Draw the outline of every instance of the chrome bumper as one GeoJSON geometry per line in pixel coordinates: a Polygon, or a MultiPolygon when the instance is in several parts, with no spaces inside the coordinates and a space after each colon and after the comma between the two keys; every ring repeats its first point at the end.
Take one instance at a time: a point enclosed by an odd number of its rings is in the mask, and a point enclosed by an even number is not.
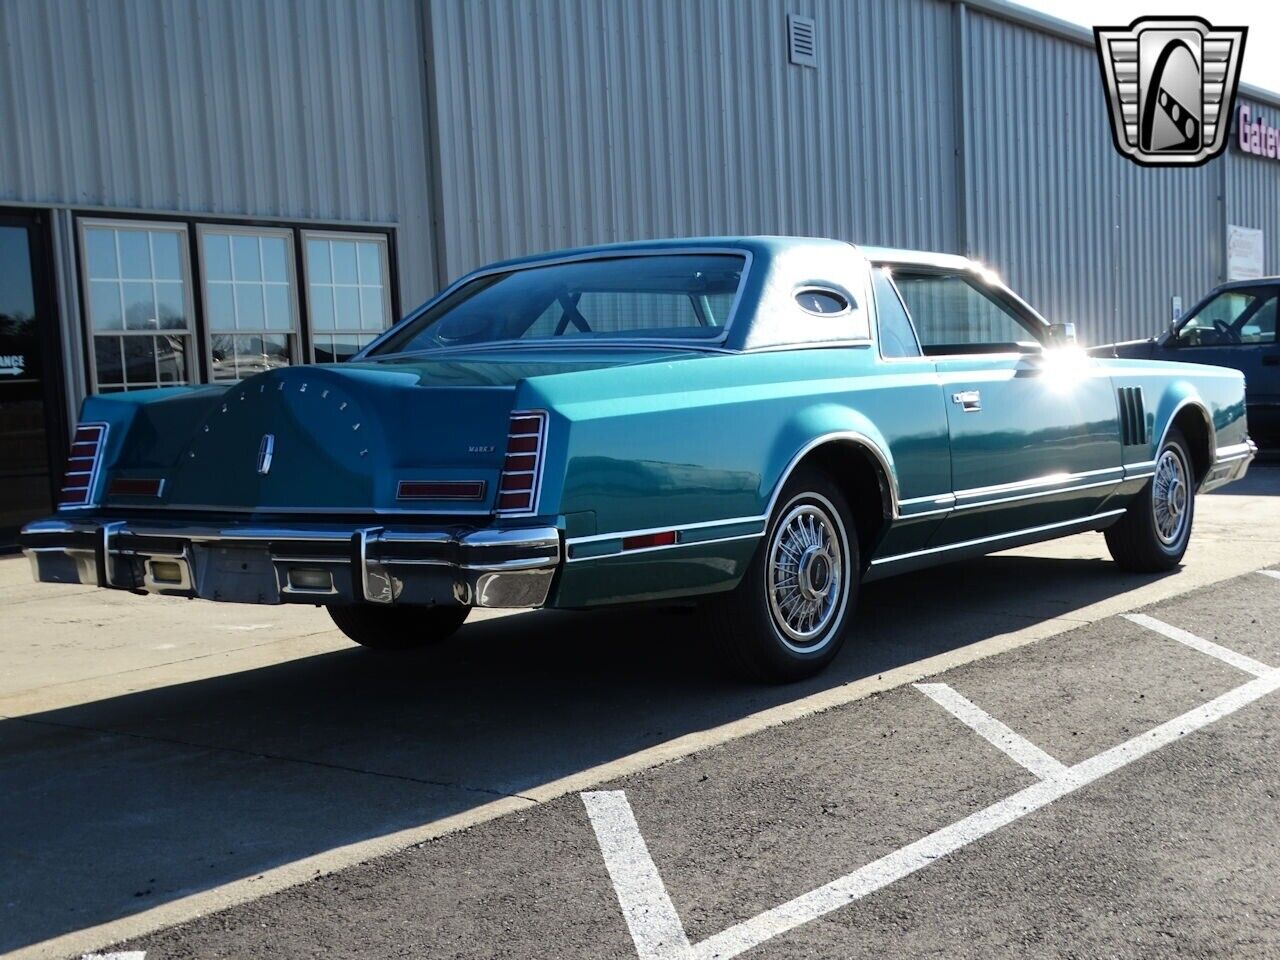
{"type": "Polygon", "coordinates": [[[18,539],[38,582],[93,584],[100,587],[231,602],[339,604],[365,602],[381,604],[462,604],[486,607],[538,607],[544,605],[562,554],[560,531],[553,527],[502,529],[423,529],[370,526],[343,527],[302,525],[282,527],[248,523],[208,526],[133,520],[69,520],[56,517],[26,525],[18,539]]]}
{"type": "Polygon", "coordinates": [[[1251,440],[1246,439],[1243,443],[1227,447],[1218,448],[1215,454],[1215,461],[1206,474],[1199,488],[1199,492],[1207,492],[1243,478],[1258,451],[1258,445],[1251,440]]]}

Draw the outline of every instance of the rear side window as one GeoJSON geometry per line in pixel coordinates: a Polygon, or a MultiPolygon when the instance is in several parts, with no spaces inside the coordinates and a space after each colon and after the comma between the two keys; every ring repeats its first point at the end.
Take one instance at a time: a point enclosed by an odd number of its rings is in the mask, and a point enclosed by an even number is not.
{"type": "Polygon", "coordinates": [[[875,268],[872,272],[878,322],[881,356],[888,358],[918,357],[922,354],[909,318],[890,277],[889,268],[875,268]]]}
{"type": "Polygon", "coordinates": [[[926,355],[1017,352],[1038,348],[1039,340],[1035,333],[1008,309],[979,288],[970,277],[954,274],[895,272],[894,279],[926,355]]]}

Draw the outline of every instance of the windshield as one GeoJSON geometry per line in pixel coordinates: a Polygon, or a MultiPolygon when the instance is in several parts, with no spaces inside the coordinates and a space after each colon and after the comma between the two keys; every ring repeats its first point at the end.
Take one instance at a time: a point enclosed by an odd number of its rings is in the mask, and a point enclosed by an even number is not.
{"type": "Polygon", "coordinates": [[[399,330],[371,352],[377,355],[500,342],[593,341],[612,339],[712,339],[723,333],[746,266],[746,256],[730,254],[678,254],[620,257],[556,263],[483,276],[466,284],[399,330]]]}

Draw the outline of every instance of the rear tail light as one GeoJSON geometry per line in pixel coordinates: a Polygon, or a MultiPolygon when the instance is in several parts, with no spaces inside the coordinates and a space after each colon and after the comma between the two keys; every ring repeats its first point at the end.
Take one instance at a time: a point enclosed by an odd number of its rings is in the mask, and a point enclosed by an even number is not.
{"type": "Polygon", "coordinates": [[[82,423],[76,428],[67,462],[66,472],[58,500],[58,508],[69,508],[93,506],[92,498],[100,470],[109,425],[102,423],[82,423]]]}
{"type": "Polygon", "coordinates": [[[548,416],[545,411],[516,411],[511,414],[506,454],[498,488],[496,513],[508,515],[526,515],[536,513],[540,489],[541,471],[545,450],[548,416]]]}
{"type": "Polygon", "coordinates": [[[109,482],[107,491],[108,497],[116,497],[120,496],[129,497],[159,498],[162,494],[164,486],[164,480],[160,478],[147,478],[115,477],[109,482]]]}

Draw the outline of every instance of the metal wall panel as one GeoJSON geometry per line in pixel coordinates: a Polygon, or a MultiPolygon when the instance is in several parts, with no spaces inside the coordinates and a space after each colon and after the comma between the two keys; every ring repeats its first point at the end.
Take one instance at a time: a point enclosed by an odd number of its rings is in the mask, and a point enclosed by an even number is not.
{"type": "Polygon", "coordinates": [[[970,9],[965,20],[969,103],[968,217],[971,254],[989,264],[1050,319],[1076,322],[1082,339],[1093,344],[1157,333],[1168,320],[1171,296],[1182,295],[1186,307],[1215,281],[1221,271],[1221,245],[1214,243],[1221,217],[1221,171],[1214,163],[1192,170],[1143,168],[1121,157],[1113,146],[1094,48],[970,9]]]}
{"type": "MultiPolygon", "coordinates": [[[[1224,223],[1264,230],[1265,273],[1273,276],[1280,275],[1280,161],[1240,152],[1235,142],[1236,131],[1233,125],[1231,142],[1224,160],[1227,203],[1224,223]]],[[[1254,118],[1263,117],[1269,126],[1280,125],[1280,109],[1274,104],[1263,104],[1250,98],[1241,98],[1240,102],[1248,103],[1254,118]]],[[[1219,242],[1220,248],[1225,246],[1225,232],[1219,242]]]]}
{"type": "Polygon", "coordinates": [[[286,4],[255,0],[58,0],[5,0],[0,13],[0,200],[190,213],[397,224],[402,300],[407,306],[435,289],[422,59],[422,11],[417,0],[308,0],[286,4]]]}
{"type": "Polygon", "coordinates": [[[956,251],[959,243],[952,7],[934,0],[625,0],[430,0],[433,82],[438,110],[447,272],[453,276],[496,258],[560,247],[650,237],[745,233],[813,234],[883,244],[956,251]],[[787,63],[786,13],[809,15],[817,20],[818,69],[787,63]]]}

